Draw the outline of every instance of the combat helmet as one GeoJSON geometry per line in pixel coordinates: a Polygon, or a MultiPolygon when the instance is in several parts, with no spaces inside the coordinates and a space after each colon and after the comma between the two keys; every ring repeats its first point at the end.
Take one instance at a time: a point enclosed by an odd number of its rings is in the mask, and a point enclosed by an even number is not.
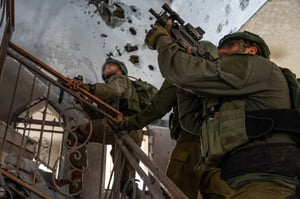
{"type": "Polygon", "coordinates": [[[219,42],[218,48],[220,48],[228,41],[232,40],[236,40],[241,39],[249,42],[253,42],[259,49],[260,53],[261,56],[266,58],[269,59],[270,55],[270,51],[268,46],[264,40],[258,35],[250,32],[249,31],[245,31],[243,32],[238,32],[226,35],[222,38],[219,42]]]}
{"type": "Polygon", "coordinates": [[[107,64],[115,64],[119,66],[123,74],[124,75],[128,75],[128,71],[127,68],[123,62],[116,59],[109,58],[107,59],[106,60],[102,67],[102,78],[105,79],[104,75],[103,75],[104,73],[104,69],[107,64]]]}

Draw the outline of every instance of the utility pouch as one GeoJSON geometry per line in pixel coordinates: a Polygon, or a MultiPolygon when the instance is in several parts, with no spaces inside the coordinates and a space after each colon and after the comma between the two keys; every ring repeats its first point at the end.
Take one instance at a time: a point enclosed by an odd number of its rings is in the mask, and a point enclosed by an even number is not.
{"type": "Polygon", "coordinates": [[[240,100],[234,100],[232,101],[223,101],[219,109],[219,112],[215,112],[213,116],[208,117],[203,123],[202,128],[200,139],[202,150],[202,158],[201,167],[206,170],[212,168],[217,167],[220,163],[222,159],[225,154],[230,152],[240,146],[246,143],[248,139],[246,131],[245,108],[245,103],[240,100]]]}

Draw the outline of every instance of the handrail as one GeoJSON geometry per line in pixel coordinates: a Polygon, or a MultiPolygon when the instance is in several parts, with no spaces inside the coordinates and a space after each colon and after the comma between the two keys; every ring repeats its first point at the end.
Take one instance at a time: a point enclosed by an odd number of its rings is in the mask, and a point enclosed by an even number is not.
{"type": "MultiPolygon", "coordinates": [[[[71,89],[63,85],[58,81],[51,78],[41,71],[44,70],[51,74],[55,77],[67,83],[68,78],[59,73],[52,68],[21,48],[15,44],[10,42],[9,45],[11,49],[8,50],[8,55],[15,59],[26,66],[33,71],[37,73],[57,86],[63,89],[70,94],[77,98],[79,98],[88,105],[92,107],[92,104],[84,98],[83,99],[81,93],[87,96],[91,100],[92,100],[103,107],[108,109],[115,113],[117,117],[113,117],[102,110],[93,106],[93,108],[110,119],[115,121],[119,121],[122,117],[122,113],[113,108],[84,89],[80,87],[75,92],[71,89]],[[39,65],[41,70],[37,70],[36,66],[33,65],[33,63],[39,65]],[[22,58],[23,55],[26,59],[22,58]],[[81,94],[77,94],[79,91],[81,94]]],[[[176,186],[170,179],[166,177],[165,173],[164,173],[156,166],[154,164],[136,144],[127,134],[115,137],[118,139],[122,139],[125,144],[128,147],[133,151],[135,155],[143,164],[149,168],[153,176],[157,181],[161,183],[163,190],[174,199],[184,199],[187,197],[176,186]]],[[[117,140],[117,144],[120,145],[121,152],[123,152],[127,159],[132,159],[131,164],[136,168],[138,166],[131,157],[128,157],[129,153],[125,146],[121,145],[122,142],[117,140]]]]}
{"type": "MultiPolygon", "coordinates": [[[[41,78],[48,82],[46,101],[49,100],[51,85],[61,89],[78,100],[110,120],[117,122],[123,120],[123,114],[86,90],[82,87],[73,88],[68,85],[70,79],[61,74],[45,63],[20,47],[10,41],[14,28],[14,0],[4,0],[6,5],[5,10],[5,26],[0,48],[0,78],[3,71],[4,62],[7,56],[12,58],[19,62],[17,80],[19,79],[22,66],[34,74],[32,88],[30,95],[30,99],[32,100],[36,79],[41,78]]],[[[5,148],[4,145],[10,143],[15,147],[20,146],[17,150],[16,173],[11,173],[7,170],[1,167],[0,172],[3,175],[43,198],[50,199],[51,197],[39,190],[35,188],[37,177],[38,164],[44,162],[40,158],[40,154],[42,143],[43,134],[47,133],[63,135],[65,131],[69,133],[71,131],[65,129],[62,132],[54,130],[54,126],[58,127],[57,123],[46,121],[46,115],[47,105],[43,113],[43,118],[41,121],[30,118],[30,125],[41,125],[40,136],[36,146],[38,149],[35,155],[34,148],[26,148],[25,143],[28,138],[24,133],[30,129],[37,132],[39,129],[35,127],[31,127],[25,126],[15,128],[22,130],[20,143],[11,143],[16,140],[8,140],[8,133],[10,121],[10,117],[7,118],[4,136],[1,137],[0,160],[5,148]],[[35,169],[33,175],[34,176],[32,184],[28,182],[23,181],[18,175],[20,168],[20,161],[26,159],[26,152],[30,153],[28,160],[35,158],[35,169]],[[53,130],[45,129],[45,125],[53,126],[53,130]]],[[[165,174],[163,171],[158,168],[136,144],[127,134],[115,134],[116,139],[115,143],[119,152],[121,159],[126,158],[131,165],[144,181],[144,191],[147,186],[153,198],[162,198],[162,189],[171,199],[185,199],[187,198],[165,174]],[[149,170],[148,176],[135,159],[140,160],[149,170]]],[[[121,160],[121,164],[115,163],[115,169],[110,175],[115,177],[113,196],[117,199],[120,186],[117,182],[120,178],[124,164],[121,160]]],[[[63,155],[63,151],[55,162],[53,168],[53,174],[58,168],[58,162],[69,154],[76,153],[79,148],[86,145],[90,136],[90,134],[83,144],[77,144],[67,149],[63,155]]],[[[18,85],[16,80],[9,112],[9,116],[14,104],[14,99],[18,85]]],[[[68,172],[76,172],[81,169],[70,167],[68,172]]],[[[29,122],[17,118],[15,122],[29,122]]],[[[101,161],[106,162],[102,153],[101,161]]],[[[63,195],[67,195],[59,190],[56,191],[63,195]]],[[[50,165],[50,155],[47,163],[50,165]]],[[[67,196],[73,196],[77,193],[74,193],[67,196]]],[[[104,145],[101,152],[104,153],[104,145]]],[[[102,182],[103,173],[100,177],[102,182]]],[[[75,136],[76,143],[78,138],[75,136]]]]}
{"type": "Polygon", "coordinates": [[[9,46],[11,49],[8,50],[8,55],[12,57],[21,63],[29,67],[29,68],[45,78],[50,81],[57,86],[63,89],[70,94],[80,99],[86,104],[90,106],[94,109],[98,111],[105,116],[110,119],[116,122],[118,122],[122,120],[123,116],[119,111],[112,107],[107,104],[100,99],[93,95],[85,89],[81,87],[78,88],[75,93],[72,89],[71,89],[62,84],[57,80],[59,80],[60,80],[66,83],[70,80],[40,60],[21,48],[15,44],[11,42],[10,41],[9,46]],[[33,63],[39,65],[41,68],[51,74],[58,79],[53,79],[46,75],[40,70],[38,70],[31,64],[33,63]],[[94,106],[93,106],[90,100],[94,102],[102,108],[104,109],[101,109],[94,106]],[[109,110],[111,114],[109,114],[102,110],[109,110]],[[28,59],[27,60],[20,58],[23,56],[28,59]],[[88,100],[82,97],[82,95],[83,95],[88,98],[88,100]]]}

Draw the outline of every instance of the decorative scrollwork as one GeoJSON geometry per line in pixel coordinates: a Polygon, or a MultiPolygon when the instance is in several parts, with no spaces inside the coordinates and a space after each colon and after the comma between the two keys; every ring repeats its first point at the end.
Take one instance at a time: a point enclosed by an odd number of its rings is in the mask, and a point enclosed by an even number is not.
{"type": "Polygon", "coordinates": [[[81,148],[86,145],[91,136],[93,129],[93,128],[90,117],[82,110],[78,108],[68,108],[63,111],[60,114],[59,118],[59,122],[64,131],[64,132],[68,134],[68,138],[66,142],[64,142],[64,144],[68,149],[70,151],[75,150],[79,148],[81,148]],[[88,130],[84,132],[79,131],[81,126],[85,126],[85,130],[86,128],[88,130]]]}
{"type": "Polygon", "coordinates": [[[76,108],[69,108],[61,112],[59,119],[60,124],[67,136],[64,142],[62,153],[60,157],[55,161],[52,174],[53,183],[57,191],[66,196],[74,196],[78,195],[82,192],[83,188],[83,169],[86,165],[86,148],[85,146],[90,138],[92,133],[92,125],[91,121],[89,117],[83,110],[76,108]],[[57,179],[56,175],[60,165],[64,168],[65,173],[57,179]],[[84,136],[79,133],[79,130],[81,125],[87,126],[88,132],[85,132],[84,136]]]}

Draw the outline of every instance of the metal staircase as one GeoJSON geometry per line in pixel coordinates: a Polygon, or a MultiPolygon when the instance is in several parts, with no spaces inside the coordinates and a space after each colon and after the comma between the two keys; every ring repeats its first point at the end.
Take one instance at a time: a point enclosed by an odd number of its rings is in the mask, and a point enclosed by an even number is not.
{"type": "MultiPolygon", "coordinates": [[[[14,0],[0,0],[0,35],[1,39],[0,56],[0,91],[5,98],[6,108],[3,112],[0,124],[0,198],[115,198],[178,198],[182,199],[186,197],[166,176],[132,140],[126,133],[119,133],[115,135],[115,161],[112,169],[105,167],[108,158],[105,154],[106,146],[102,144],[94,147],[88,143],[91,134],[82,142],[78,142],[79,138],[75,130],[82,122],[88,122],[92,130],[92,125],[90,117],[82,108],[83,104],[87,106],[106,118],[117,122],[122,119],[122,114],[81,87],[76,88],[68,86],[69,79],[10,41],[14,28],[14,0]],[[129,197],[126,193],[126,186],[121,191],[120,182],[125,160],[130,163],[142,181],[137,184],[134,179],[130,179],[126,184],[131,187],[132,193],[129,197]],[[88,153],[88,166],[79,169],[71,163],[70,156],[81,159],[79,151],[82,146],[86,146],[90,150],[97,150],[93,153],[88,153]],[[95,191],[85,191],[96,185],[95,191]],[[64,92],[63,100],[57,98],[64,92]],[[98,169],[96,173],[88,167],[98,169]],[[96,153],[98,157],[89,156],[96,153]],[[71,135],[73,142],[69,141],[71,135]]],[[[105,144],[105,135],[103,139],[105,144]]]]}

